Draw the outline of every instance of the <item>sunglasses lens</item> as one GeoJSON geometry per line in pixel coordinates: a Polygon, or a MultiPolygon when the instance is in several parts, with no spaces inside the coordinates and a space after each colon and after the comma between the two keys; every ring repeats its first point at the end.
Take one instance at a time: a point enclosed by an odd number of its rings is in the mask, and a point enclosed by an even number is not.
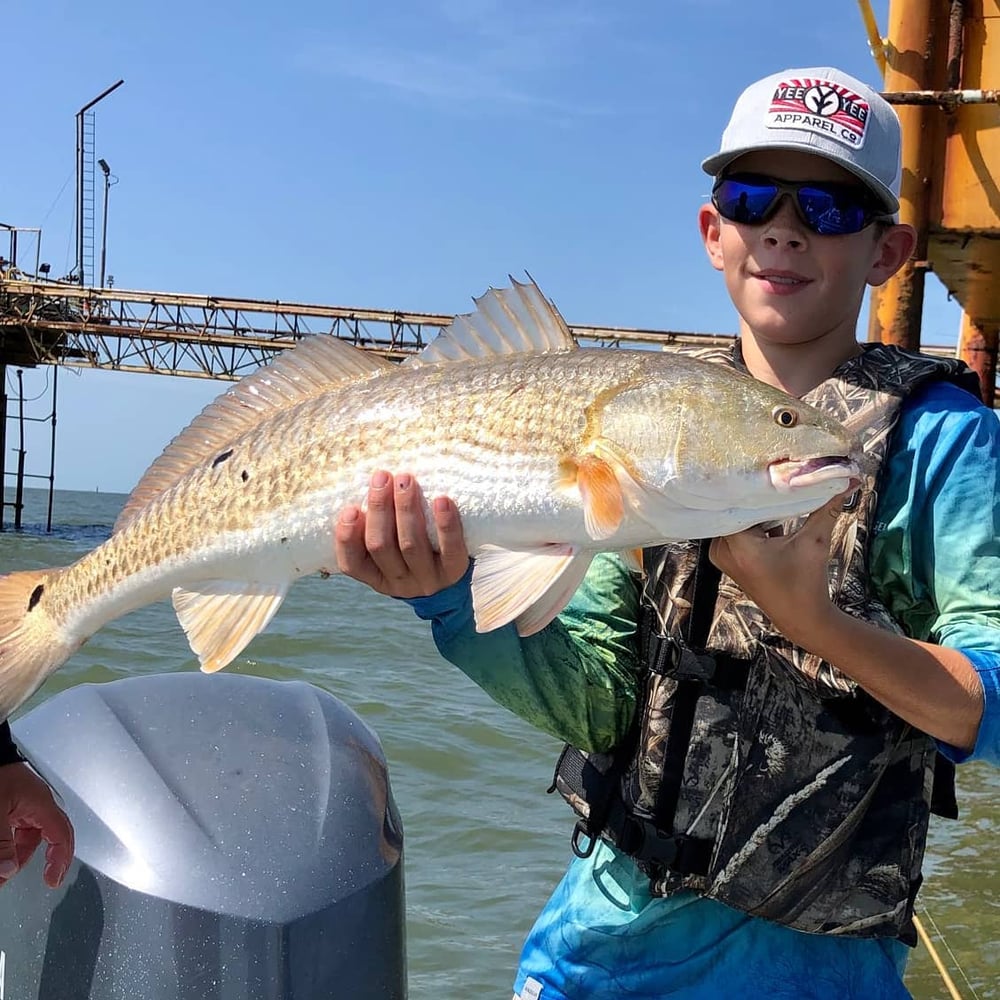
{"type": "Polygon", "coordinates": [[[779,193],[777,185],[761,182],[756,182],[734,178],[723,178],[717,183],[713,195],[714,204],[724,218],[730,221],[753,225],[763,222],[779,193]]]}
{"type": "Polygon", "coordinates": [[[808,229],[822,235],[845,235],[857,233],[866,228],[879,213],[867,191],[861,187],[849,184],[804,183],[800,184],[773,181],[765,176],[749,175],[734,175],[717,180],[713,193],[713,202],[722,216],[729,221],[756,226],[764,222],[774,210],[779,198],[786,193],[795,195],[799,214],[808,229]]]}
{"type": "Polygon", "coordinates": [[[798,188],[797,198],[803,219],[811,230],[821,235],[845,235],[860,232],[869,224],[873,217],[865,191],[848,186],[822,187],[805,185],[798,188]]]}

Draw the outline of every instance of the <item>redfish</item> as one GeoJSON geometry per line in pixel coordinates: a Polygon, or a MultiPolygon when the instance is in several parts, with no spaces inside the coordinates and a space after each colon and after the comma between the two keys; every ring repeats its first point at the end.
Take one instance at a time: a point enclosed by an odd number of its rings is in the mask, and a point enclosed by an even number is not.
{"type": "Polygon", "coordinates": [[[523,636],[541,629],[566,605],[598,550],[634,550],[669,540],[718,536],[809,512],[845,490],[858,474],[852,436],[835,420],[788,395],[725,366],[668,352],[578,348],[558,312],[533,283],[513,282],[510,288],[489,291],[411,362],[397,365],[326,335],[307,337],[209,404],[148,469],[126,503],[109,539],[70,566],[0,577],[0,718],[6,717],[103,625],[136,608],[169,597],[203,671],[216,671],[232,661],[275,615],[295,579],[315,572],[337,573],[332,532],[340,509],[364,502],[370,477],[378,468],[414,474],[428,499],[447,494],[457,503],[474,563],[472,586],[476,628],[485,632],[513,622],[523,636]]]}

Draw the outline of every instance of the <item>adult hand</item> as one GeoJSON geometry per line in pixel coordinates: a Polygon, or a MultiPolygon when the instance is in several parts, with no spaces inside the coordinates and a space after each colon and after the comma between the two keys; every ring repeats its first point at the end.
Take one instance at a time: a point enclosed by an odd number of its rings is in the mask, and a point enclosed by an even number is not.
{"type": "Polygon", "coordinates": [[[773,535],[758,526],[729,536],[713,539],[710,549],[710,557],[715,565],[734,580],[743,590],[768,616],[779,632],[798,646],[809,649],[809,639],[830,625],[839,612],[830,597],[828,569],[833,530],[849,492],[834,498],[809,516],[797,531],[788,535],[773,535]]]}
{"type": "Polygon", "coordinates": [[[438,552],[433,549],[428,536],[423,494],[416,480],[409,474],[393,476],[383,470],[372,475],[367,502],[367,513],[357,506],[349,506],[340,513],[335,529],[335,550],[338,568],[344,574],[365,583],[380,593],[399,598],[429,596],[457,582],[468,569],[469,556],[457,507],[448,497],[435,498],[432,505],[432,516],[438,539],[438,552]]]}
{"type": "Polygon", "coordinates": [[[67,816],[56,803],[47,784],[25,763],[13,763],[0,766],[0,887],[26,865],[43,838],[48,843],[43,878],[48,886],[55,888],[60,885],[74,855],[74,833],[67,816]]]}

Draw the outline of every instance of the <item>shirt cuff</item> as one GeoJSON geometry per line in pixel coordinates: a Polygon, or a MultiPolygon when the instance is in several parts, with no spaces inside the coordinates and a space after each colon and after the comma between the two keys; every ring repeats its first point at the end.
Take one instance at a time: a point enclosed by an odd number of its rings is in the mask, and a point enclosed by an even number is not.
{"type": "Polygon", "coordinates": [[[0,766],[13,763],[23,762],[25,759],[20,753],[12,738],[8,721],[0,722],[0,766]]]}
{"type": "Polygon", "coordinates": [[[975,746],[970,752],[936,740],[941,754],[954,763],[958,764],[973,760],[984,760],[994,764],[1000,764],[1000,654],[993,651],[963,649],[958,650],[971,661],[982,683],[984,695],[984,707],[975,746]]]}
{"type": "Polygon", "coordinates": [[[434,594],[424,597],[402,599],[412,608],[419,618],[426,620],[440,620],[458,613],[465,613],[471,607],[471,584],[473,568],[473,562],[470,558],[468,567],[462,578],[454,584],[434,594]]]}

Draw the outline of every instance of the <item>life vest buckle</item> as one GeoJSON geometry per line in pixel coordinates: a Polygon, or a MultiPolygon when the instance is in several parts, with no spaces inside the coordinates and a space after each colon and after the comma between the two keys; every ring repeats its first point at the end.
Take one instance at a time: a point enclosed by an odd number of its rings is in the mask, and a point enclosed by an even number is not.
{"type": "Polygon", "coordinates": [[[571,838],[571,848],[575,856],[582,859],[585,859],[591,856],[596,845],[597,837],[588,833],[582,820],[576,823],[571,838]],[[581,846],[581,840],[585,838],[586,842],[585,846],[581,846]]]}

